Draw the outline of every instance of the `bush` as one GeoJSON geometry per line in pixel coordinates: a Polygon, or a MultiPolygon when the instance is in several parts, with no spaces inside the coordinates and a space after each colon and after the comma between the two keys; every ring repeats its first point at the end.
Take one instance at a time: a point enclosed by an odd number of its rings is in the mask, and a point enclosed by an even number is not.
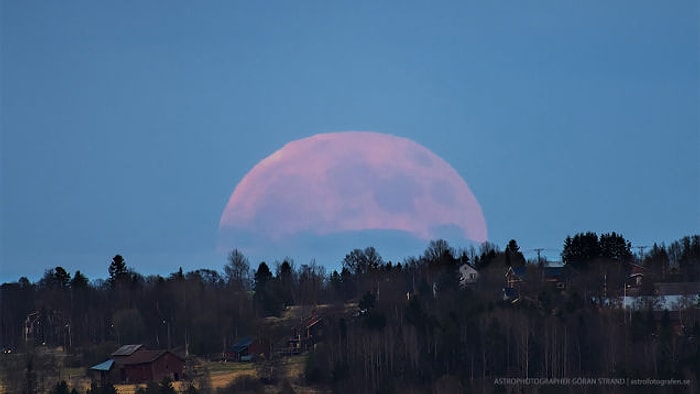
{"type": "Polygon", "coordinates": [[[69,394],[70,392],[68,388],[68,386],[66,382],[62,380],[58,383],[56,385],[52,391],[51,390],[51,394],[69,394]]]}
{"type": "Polygon", "coordinates": [[[330,356],[326,346],[323,344],[318,344],[315,349],[311,351],[307,359],[304,373],[306,382],[309,384],[326,384],[330,382],[331,377],[330,360],[330,356]]]}

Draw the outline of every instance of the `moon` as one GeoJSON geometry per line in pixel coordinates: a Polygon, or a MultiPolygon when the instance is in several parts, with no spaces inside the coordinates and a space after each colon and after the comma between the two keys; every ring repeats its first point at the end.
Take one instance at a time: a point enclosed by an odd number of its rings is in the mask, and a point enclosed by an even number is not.
{"type": "Polygon", "coordinates": [[[466,183],[453,167],[431,151],[409,139],[381,133],[361,131],[347,131],[319,134],[290,142],[254,166],[235,188],[220,218],[219,235],[242,232],[271,241],[277,241],[302,233],[325,235],[364,230],[391,230],[404,232],[424,240],[440,238],[441,229],[456,229],[460,236],[475,242],[487,241],[486,222],[479,203],[466,183]]]}

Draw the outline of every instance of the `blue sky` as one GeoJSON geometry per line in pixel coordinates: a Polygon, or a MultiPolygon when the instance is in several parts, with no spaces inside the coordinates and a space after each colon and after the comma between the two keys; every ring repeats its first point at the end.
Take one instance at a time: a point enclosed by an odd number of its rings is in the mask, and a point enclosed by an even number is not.
{"type": "Polygon", "coordinates": [[[1,250],[0,279],[39,278],[45,269],[60,265],[72,272],[79,269],[91,278],[106,277],[110,257],[119,252],[138,272],[167,274],[177,269],[222,268],[226,259],[215,251],[219,216],[236,184],[255,164],[291,140],[329,131],[370,130],[408,137],[444,158],[463,176],[481,204],[489,229],[489,239],[502,246],[513,237],[525,251],[542,247],[555,259],[566,236],[583,231],[619,231],[635,245],[668,242],[700,230],[699,7],[697,1],[463,2],[280,1],[250,2],[66,2],[4,1],[0,3],[1,250]]]}

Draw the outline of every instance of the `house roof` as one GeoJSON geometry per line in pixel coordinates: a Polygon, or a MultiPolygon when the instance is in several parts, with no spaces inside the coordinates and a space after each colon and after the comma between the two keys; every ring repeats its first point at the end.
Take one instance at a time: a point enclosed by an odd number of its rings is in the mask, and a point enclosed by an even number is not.
{"type": "Polygon", "coordinates": [[[545,280],[560,280],[562,277],[564,273],[563,267],[543,267],[542,270],[543,276],[545,280]]]}
{"type": "Polygon", "coordinates": [[[135,352],[143,347],[143,345],[141,344],[132,344],[128,345],[124,345],[119,348],[114,352],[110,355],[113,356],[129,356],[133,354],[135,352]]]}
{"type": "Polygon", "coordinates": [[[631,268],[629,276],[630,278],[636,276],[644,276],[646,273],[646,268],[642,266],[635,264],[630,264],[631,268]]]}
{"type": "Polygon", "coordinates": [[[166,350],[143,350],[121,358],[115,360],[116,363],[120,365],[132,365],[148,363],[155,361],[163,355],[169,352],[166,350]]]}
{"type": "Polygon", "coordinates": [[[510,274],[512,274],[516,276],[521,279],[525,279],[526,275],[527,272],[526,267],[522,266],[522,267],[513,268],[511,265],[506,272],[506,277],[510,274]]]}
{"type": "Polygon", "coordinates": [[[321,318],[316,316],[312,316],[312,318],[311,318],[305,322],[305,327],[308,329],[312,327],[321,321],[321,318]]]}
{"type": "Polygon", "coordinates": [[[109,371],[114,363],[114,360],[110,359],[103,362],[93,366],[88,369],[98,371],[102,371],[106,372],[109,371]]]}
{"type": "Polygon", "coordinates": [[[244,350],[251,345],[253,341],[253,337],[243,337],[243,338],[234,344],[232,348],[233,352],[237,352],[236,353],[240,352],[244,350]]]}

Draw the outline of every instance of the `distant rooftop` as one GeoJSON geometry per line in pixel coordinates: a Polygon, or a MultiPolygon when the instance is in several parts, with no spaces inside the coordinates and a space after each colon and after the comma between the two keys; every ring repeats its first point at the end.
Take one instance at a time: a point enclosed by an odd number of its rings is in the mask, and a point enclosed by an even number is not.
{"type": "Polygon", "coordinates": [[[90,367],[90,370],[102,371],[106,372],[109,371],[112,366],[114,362],[114,360],[110,359],[94,366],[90,367]]]}
{"type": "Polygon", "coordinates": [[[233,351],[236,352],[240,352],[252,344],[254,338],[250,337],[244,337],[241,339],[233,345],[233,351]]]}
{"type": "Polygon", "coordinates": [[[165,350],[143,350],[139,352],[128,356],[123,358],[120,358],[115,361],[119,365],[135,365],[140,364],[151,363],[165,354],[169,352],[165,350]]]}
{"type": "Polygon", "coordinates": [[[141,344],[131,344],[129,345],[124,345],[111,354],[111,356],[129,356],[144,346],[141,344]]]}
{"type": "Polygon", "coordinates": [[[564,267],[543,267],[542,271],[543,275],[544,280],[560,280],[564,274],[564,267]]]}
{"type": "Polygon", "coordinates": [[[563,267],[565,264],[563,262],[559,261],[547,261],[546,266],[549,267],[563,267]]]}
{"type": "Polygon", "coordinates": [[[520,267],[514,268],[512,270],[514,274],[521,278],[525,278],[527,275],[527,268],[524,266],[520,267]]]}

